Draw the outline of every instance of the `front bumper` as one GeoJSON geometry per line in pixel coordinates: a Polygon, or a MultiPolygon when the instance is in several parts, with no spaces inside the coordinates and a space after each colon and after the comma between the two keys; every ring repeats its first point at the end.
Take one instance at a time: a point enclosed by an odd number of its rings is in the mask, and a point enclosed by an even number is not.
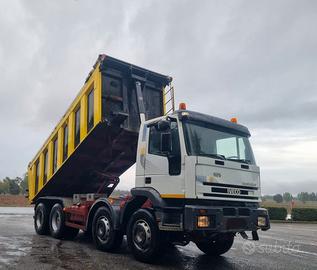
{"type": "Polygon", "coordinates": [[[227,232],[236,232],[251,231],[255,231],[259,229],[264,230],[268,230],[270,227],[270,223],[268,213],[266,209],[262,208],[234,207],[222,207],[200,206],[186,205],[184,209],[183,223],[183,227],[184,231],[190,232],[194,231],[227,232]],[[210,218],[210,223],[208,227],[198,227],[197,222],[198,216],[206,216],[210,218]],[[263,217],[266,221],[265,226],[258,226],[258,217],[263,217]]]}

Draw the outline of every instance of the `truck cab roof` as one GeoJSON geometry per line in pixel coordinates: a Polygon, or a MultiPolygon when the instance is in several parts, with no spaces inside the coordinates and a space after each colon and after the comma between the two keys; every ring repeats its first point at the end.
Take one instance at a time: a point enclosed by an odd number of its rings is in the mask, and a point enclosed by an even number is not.
{"type": "Polygon", "coordinates": [[[173,115],[177,115],[180,120],[193,121],[203,122],[226,130],[229,130],[244,136],[250,137],[251,135],[247,127],[244,126],[240,124],[234,123],[230,121],[226,120],[213,116],[208,115],[193,111],[187,110],[178,110],[173,113],[173,115]]]}

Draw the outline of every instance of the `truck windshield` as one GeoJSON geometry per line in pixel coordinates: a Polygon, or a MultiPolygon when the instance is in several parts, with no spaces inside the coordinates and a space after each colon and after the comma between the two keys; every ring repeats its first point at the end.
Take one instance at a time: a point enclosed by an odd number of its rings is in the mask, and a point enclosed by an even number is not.
{"type": "Polygon", "coordinates": [[[238,135],[233,132],[227,131],[223,131],[219,128],[212,126],[207,123],[199,122],[188,121],[184,121],[183,125],[185,137],[185,141],[188,155],[213,157],[212,158],[228,160],[233,161],[250,164],[255,164],[255,162],[253,154],[252,149],[247,136],[238,135]]]}

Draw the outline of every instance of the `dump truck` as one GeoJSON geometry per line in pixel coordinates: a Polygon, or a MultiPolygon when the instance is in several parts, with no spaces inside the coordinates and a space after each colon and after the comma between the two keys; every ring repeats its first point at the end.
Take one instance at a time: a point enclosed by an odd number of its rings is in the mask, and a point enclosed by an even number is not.
{"type": "Polygon", "coordinates": [[[125,235],[129,248],[137,260],[150,262],[156,259],[159,252],[170,244],[187,245],[190,241],[194,242],[201,251],[211,256],[218,256],[230,250],[236,236],[241,235],[244,239],[259,240],[257,230],[269,230],[270,224],[267,210],[259,207],[261,195],[259,168],[256,164],[249,140],[250,132],[245,126],[238,124],[236,117],[229,121],[212,116],[188,110],[185,103],[181,103],[178,110],[174,108],[174,89],[171,85],[172,78],[114,58],[107,55],[100,55],[88,76],[83,87],[73,102],[42,147],[28,166],[29,188],[29,200],[34,206],[34,223],[35,231],[42,236],[48,234],[57,239],[71,239],[77,236],[79,229],[91,236],[96,247],[101,250],[111,252],[118,251],[125,235]],[[111,196],[119,182],[120,176],[135,164],[135,185],[127,196],[111,196]]]}

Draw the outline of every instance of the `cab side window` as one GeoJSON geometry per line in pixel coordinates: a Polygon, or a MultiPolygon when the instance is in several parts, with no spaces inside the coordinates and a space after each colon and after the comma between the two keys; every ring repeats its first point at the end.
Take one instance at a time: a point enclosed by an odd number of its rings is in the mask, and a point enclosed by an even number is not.
{"type": "Polygon", "coordinates": [[[164,156],[168,158],[169,166],[169,175],[179,175],[181,171],[181,159],[180,142],[179,138],[178,125],[176,121],[171,121],[171,127],[169,130],[161,131],[157,130],[156,126],[150,127],[149,142],[149,154],[164,156]],[[171,150],[167,153],[162,151],[162,138],[164,133],[169,133],[171,140],[171,150]]]}
{"type": "Polygon", "coordinates": [[[153,127],[150,127],[149,147],[149,152],[150,154],[159,155],[163,155],[160,149],[161,143],[161,136],[162,132],[157,130],[155,126],[151,126],[153,127]]]}

